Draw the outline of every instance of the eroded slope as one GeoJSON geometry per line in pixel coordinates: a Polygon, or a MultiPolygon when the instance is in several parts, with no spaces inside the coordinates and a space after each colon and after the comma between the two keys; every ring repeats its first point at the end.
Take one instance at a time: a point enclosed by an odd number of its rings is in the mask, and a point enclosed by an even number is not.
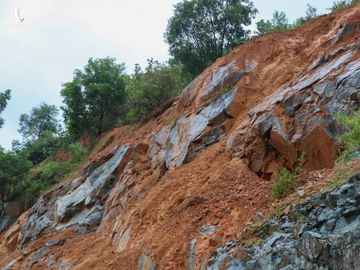
{"type": "Polygon", "coordinates": [[[335,160],[335,137],[341,131],[334,117],[339,110],[348,113],[359,108],[360,70],[360,6],[355,7],[319,18],[294,31],[263,36],[237,48],[205,71],[185,89],[171,108],[158,117],[141,126],[126,126],[112,131],[104,136],[77,177],[64,182],[47,193],[11,227],[1,235],[0,264],[9,268],[102,269],[201,269],[212,266],[210,260],[213,250],[232,240],[241,239],[244,228],[250,224],[258,211],[266,215],[271,207],[269,196],[271,184],[275,174],[280,167],[294,168],[303,152],[306,158],[305,167],[310,171],[331,168],[335,160]]]}

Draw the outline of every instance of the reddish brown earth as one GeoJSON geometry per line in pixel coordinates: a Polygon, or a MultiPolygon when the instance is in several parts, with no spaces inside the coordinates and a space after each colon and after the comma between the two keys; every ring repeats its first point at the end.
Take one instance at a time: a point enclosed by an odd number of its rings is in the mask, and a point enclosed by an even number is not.
{"type": "MultiPolygon", "coordinates": [[[[136,174],[127,184],[127,191],[123,193],[115,187],[106,203],[105,216],[100,226],[96,231],[78,235],[72,228],[51,232],[22,246],[17,243],[19,227],[27,217],[27,212],[11,227],[0,236],[0,266],[6,266],[11,260],[16,260],[11,269],[22,269],[26,260],[52,240],[57,239],[66,241],[52,248],[50,253],[58,263],[55,269],[64,261],[74,269],[138,269],[139,256],[144,255],[163,269],[188,269],[189,245],[192,239],[196,239],[197,270],[216,248],[223,245],[229,240],[241,238],[245,227],[252,225],[256,213],[261,212],[265,217],[280,205],[288,205],[300,198],[295,193],[282,201],[270,202],[270,193],[272,180],[265,180],[249,169],[247,159],[235,156],[225,148],[229,135],[240,129],[248,119],[248,112],[278,89],[288,86],[306,74],[311,63],[325,52],[329,52],[355,41],[360,35],[344,35],[339,43],[333,44],[332,41],[342,24],[360,21],[360,5],[320,17],[293,31],[271,34],[254,39],[234,50],[226,56],[218,60],[194,82],[195,95],[181,94],[173,106],[158,117],[142,125],[125,126],[105,134],[90,155],[84,167],[90,164],[102,164],[113,155],[114,147],[127,143],[134,145],[143,144],[149,146],[156,133],[163,127],[171,125],[178,116],[194,114],[205,101],[202,96],[214,70],[234,61],[239,70],[251,70],[251,75],[241,79],[235,85],[240,91],[231,107],[232,114],[236,116],[224,123],[225,136],[218,142],[208,147],[195,159],[161,176],[159,167],[152,168],[144,150],[139,150],[135,170],[136,174]],[[131,235],[129,241],[123,250],[119,249],[120,232],[127,223],[131,224],[131,235]],[[216,233],[207,237],[199,234],[202,225],[217,225],[216,233]]],[[[328,186],[332,169],[324,169],[304,173],[299,188],[303,188],[307,197],[328,186]]],[[[40,259],[32,265],[32,269],[48,269],[47,261],[40,259]]],[[[276,108],[274,112],[280,119],[287,120],[282,111],[276,108]]],[[[276,168],[283,163],[274,162],[276,168]]],[[[358,52],[351,59],[359,58],[358,52]]]]}

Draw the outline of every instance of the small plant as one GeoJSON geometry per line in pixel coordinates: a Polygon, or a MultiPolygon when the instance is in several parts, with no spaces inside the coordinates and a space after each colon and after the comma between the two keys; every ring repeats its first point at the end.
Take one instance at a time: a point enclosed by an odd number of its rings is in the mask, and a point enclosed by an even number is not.
{"type": "Polygon", "coordinates": [[[302,169],[306,156],[304,152],[302,152],[299,157],[297,163],[297,165],[293,172],[290,171],[285,168],[281,168],[278,173],[277,177],[272,187],[271,194],[271,198],[273,201],[279,198],[284,198],[295,190],[296,182],[299,176],[304,172],[303,167],[302,169]]]}
{"type": "Polygon", "coordinates": [[[285,168],[281,168],[278,173],[276,180],[272,187],[271,194],[271,199],[274,200],[285,197],[294,191],[296,183],[297,178],[296,174],[291,172],[285,168]]]}
{"type": "Polygon", "coordinates": [[[346,130],[343,134],[338,137],[338,142],[340,146],[339,155],[332,177],[329,187],[330,189],[334,189],[338,187],[348,178],[355,172],[360,170],[360,163],[359,158],[356,158],[358,153],[360,152],[360,109],[354,113],[350,115],[345,115],[342,113],[337,114],[337,119],[346,130]]]}
{"type": "Polygon", "coordinates": [[[303,224],[305,224],[306,220],[305,216],[304,216],[300,214],[297,218],[296,221],[295,227],[295,231],[298,233],[300,230],[303,224]]]}
{"type": "Polygon", "coordinates": [[[349,161],[352,155],[360,151],[360,110],[359,110],[351,115],[345,115],[341,113],[337,114],[337,118],[342,125],[347,131],[339,137],[338,140],[342,148],[342,152],[338,160],[349,161]]]}
{"type": "Polygon", "coordinates": [[[262,239],[264,239],[269,236],[271,227],[271,223],[279,219],[281,215],[281,210],[280,208],[276,208],[276,210],[271,214],[269,216],[260,226],[260,235],[262,239]]]}

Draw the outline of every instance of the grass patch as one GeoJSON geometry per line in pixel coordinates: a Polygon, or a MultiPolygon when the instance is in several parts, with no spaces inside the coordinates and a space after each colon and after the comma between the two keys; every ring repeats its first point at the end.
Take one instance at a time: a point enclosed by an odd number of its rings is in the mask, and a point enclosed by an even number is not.
{"type": "Polygon", "coordinates": [[[331,190],[337,188],[342,185],[345,181],[351,177],[351,176],[360,171],[360,159],[355,159],[351,161],[349,161],[339,160],[336,164],[335,169],[332,175],[330,184],[329,184],[328,188],[331,190]]]}
{"type": "Polygon", "coordinates": [[[360,170],[360,160],[357,156],[360,152],[360,109],[352,114],[346,115],[340,113],[336,116],[338,120],[345,130],[343,134],[338,137],[339,149],[339,155],[338,159],[336,163],[335,169],[332,175],[330,184],[329,185],[329,189],[334,189],[338,187],[346,181],[352,175],[360,170]]]}

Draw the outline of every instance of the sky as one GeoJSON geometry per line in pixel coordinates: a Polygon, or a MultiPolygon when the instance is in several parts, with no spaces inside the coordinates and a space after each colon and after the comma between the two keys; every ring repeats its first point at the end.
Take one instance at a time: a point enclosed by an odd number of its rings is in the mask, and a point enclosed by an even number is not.
{"type": "MultiPolygon", "coordinates": [[[[71,81],[74,69],[83,67],[90,57],[97,58],[110,56],[116,58],[119,63],[126,63],[128,73],[131,73],[135,64],[145,65],[148,58],[164,61],[168,59],[168,47],[164,40],[163,35],[168,19],[172,16],[173,7],[179,0],[32,0],[0,0],[0,91],[12,89],[12,97],[2,116],[5,120],[5,124],[0,131],[0,145],[10,150],[12,140],[21,138],[17,132],[19,115],[23,113],[27,113],[34,107],[43,102],[60,106],[61,102],[60,92],[62,83],[71,81]],[[20,8],[21,16],[25,18],[24,22],[19,25],[14,23],[15,13],[16,8],[20,8]]],[[[291,21],[305,14],[307,2],[317,8],[320,14],[326,13],[334,0],[252,0],[259,11],[256,20],[263,19],[270,19],[274,10],[280,10],[285,11],[291,21]]]]}

